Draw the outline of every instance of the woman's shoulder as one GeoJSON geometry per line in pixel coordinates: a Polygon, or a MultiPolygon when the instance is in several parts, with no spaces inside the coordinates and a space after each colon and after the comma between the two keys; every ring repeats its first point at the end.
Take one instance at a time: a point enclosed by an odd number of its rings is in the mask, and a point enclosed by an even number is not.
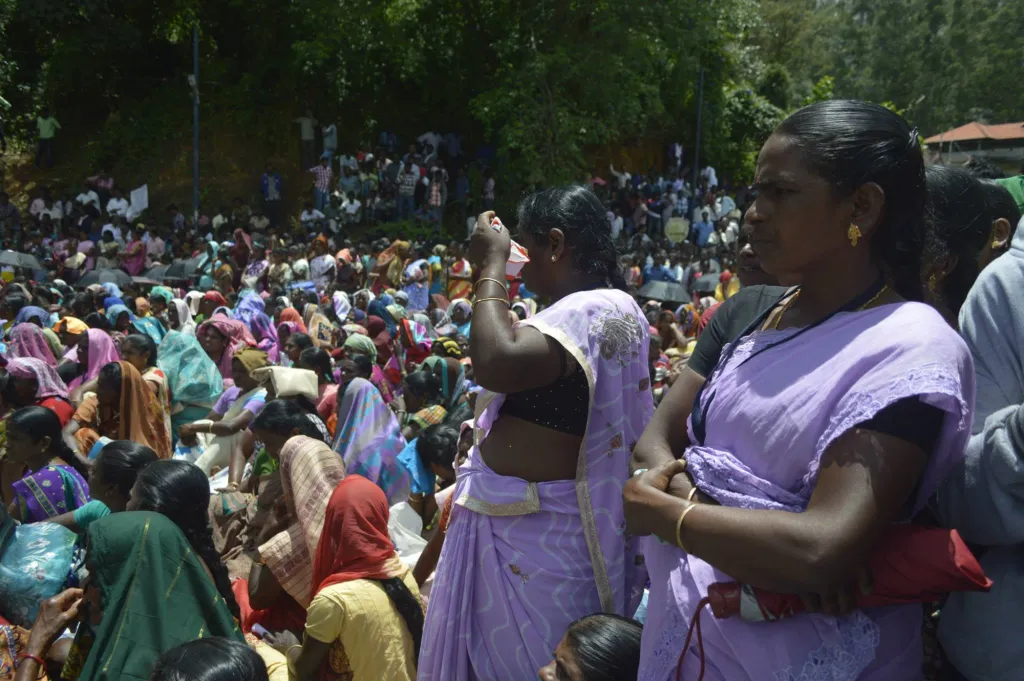
{"type": "Polygon", "coordinates": [[[851,315],[849,332],[836,339],[837,343],[852,350],[851,366],[857,368],[861,375],[861,391],[890,391],[896,384],[938,386],[945,392],[955,392],[969,403],[973,401],[974,367],[971,355],[964,341],[936,310],[925,304],[914,302],[902,302],[882,306],[866,311],[860,321],[853,320],[861,314],[851,315]]]}
{"type": "Polygon", "coordinates": [[[911,349],[934,355],[970,356],[967,346],[959,334],[942,316],[939,312],[929,305],[919,302],[906,301],[878,307],[871,311],[876,320],[871,328],[873,339],[893,350],[904,349],[911,349]]]}
{"type": "Polygon", "coordinates": [[[565,297],[528,319],[555,315],[559,313],[576,316],[581,314],[591,316],[612,311],[634,315],[639,319],[643,319],[643,312],[632,295],[624,291],[617,289],[606,288],[594,290],[576,292],[565,297]]]}

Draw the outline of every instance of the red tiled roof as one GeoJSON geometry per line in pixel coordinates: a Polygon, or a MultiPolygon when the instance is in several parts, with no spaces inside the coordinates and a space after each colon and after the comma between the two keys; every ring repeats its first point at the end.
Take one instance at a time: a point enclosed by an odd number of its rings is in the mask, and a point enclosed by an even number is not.
{"type": "Polygon", "coordinates": [[[925,139],[926,144],[984,140],[988,139],[995,140],[1009,140],[1024,139],[1024,122],[987,125],[976,122],[972,122],[925,139]]]}

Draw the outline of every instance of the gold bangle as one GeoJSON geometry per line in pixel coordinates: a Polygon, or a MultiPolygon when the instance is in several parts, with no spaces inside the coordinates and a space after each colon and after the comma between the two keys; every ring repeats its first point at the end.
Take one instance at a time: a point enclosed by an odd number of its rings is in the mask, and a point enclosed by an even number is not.
{"type": "Polygon", "coordinates": [[[699,491],[697,487],[693,486],[687,496],[686,500],[692,502],[695,496],[699,491]]]}
{"type": "Polygon", "coordinates": [[[691,502],[681,513],[677,521],[676,530],[676,545],[685,552],[689,553],[689,552],[684,545],[681,537],[681,533],[683,521],[689,512],[696,508],[697,504],[691,502]]]}
{"type": "Polygon", "coordinates": [[[497,301],[504,302],[508,308],[511,305],[507,299],[499,297],[488,297],[484,298],[478,299],[474,302],[472,307],[475,310],[476,305],[482,302],[491,301],[497,301]]]}
{"type": "Polygon", "coordinates": [[[497,284],[507,293],[507,288],[505,284],[499,280],[493,278],[487,277],[480,277],[474,285],[473,291],[475,293],[477,289],[482,282],[489,281],[493,282],[497,284]]]}

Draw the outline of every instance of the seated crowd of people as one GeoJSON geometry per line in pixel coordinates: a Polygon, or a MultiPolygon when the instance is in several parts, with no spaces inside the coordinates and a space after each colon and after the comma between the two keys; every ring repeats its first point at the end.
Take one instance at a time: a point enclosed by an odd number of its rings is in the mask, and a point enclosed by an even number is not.
{"type": "Polygon", "coordinates": [[[3,283],[0,385],[0,677],[16,679],[325,679],[610,681],[614,679],[1009,679],[1022,663],[1011,625],[1021,584],[1018,483],[1024,431],[1023,181],[981,179],[969,168],[924,167],[915,133],[900,116],[871,104],[837,101],[807,106],[782,123],[762,149],[753,189],[737,204],[712,185],[676,189],[722,216],[710,244],[703,226],[682,244],[646,235],[646,224],[614,230],[615,210],[634,193],[622,176],[618,193],[598,197],[593,184],[540,190],[523,198],[515,217],[481,213],[467,243],[358,242],[320,232],[309,244],[288,232],[253,236],[247,223],[225,219],[208,239],[168,224],[166,250],[191,269],[158,285],[126,278],[71,287],[98,267],[75,243],[40,242],[52,281],[18,270],[3,283]],[[886,537],[895,530],[963,551],[962,566],[979,562],[974,586],[914,585],[897,600],[857,600],[889,585],[873,556],[944,566],[944,555],[908,552],[886,537]],[[651,281],[674,285],[674,299],[650,299],[641,292],[651,281]],[[513,268],[515,242],[529,259],[513,268]],[[739,582],[735,600],[715,596],[739,582]]]}

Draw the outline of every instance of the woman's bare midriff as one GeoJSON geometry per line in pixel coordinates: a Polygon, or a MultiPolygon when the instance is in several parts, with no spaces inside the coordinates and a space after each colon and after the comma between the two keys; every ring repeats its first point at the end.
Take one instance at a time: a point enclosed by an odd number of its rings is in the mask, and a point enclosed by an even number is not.
{"type": "Polygon", "coordinates": [[[583,438],[564,433],[511,416],[499,416],[485,439],[480,446],[480,452],[486,465],[499,475],[521,478],[531,482],[544,482],[560,480],[570,480],[575,478],[579,452],[583,438]]]}

